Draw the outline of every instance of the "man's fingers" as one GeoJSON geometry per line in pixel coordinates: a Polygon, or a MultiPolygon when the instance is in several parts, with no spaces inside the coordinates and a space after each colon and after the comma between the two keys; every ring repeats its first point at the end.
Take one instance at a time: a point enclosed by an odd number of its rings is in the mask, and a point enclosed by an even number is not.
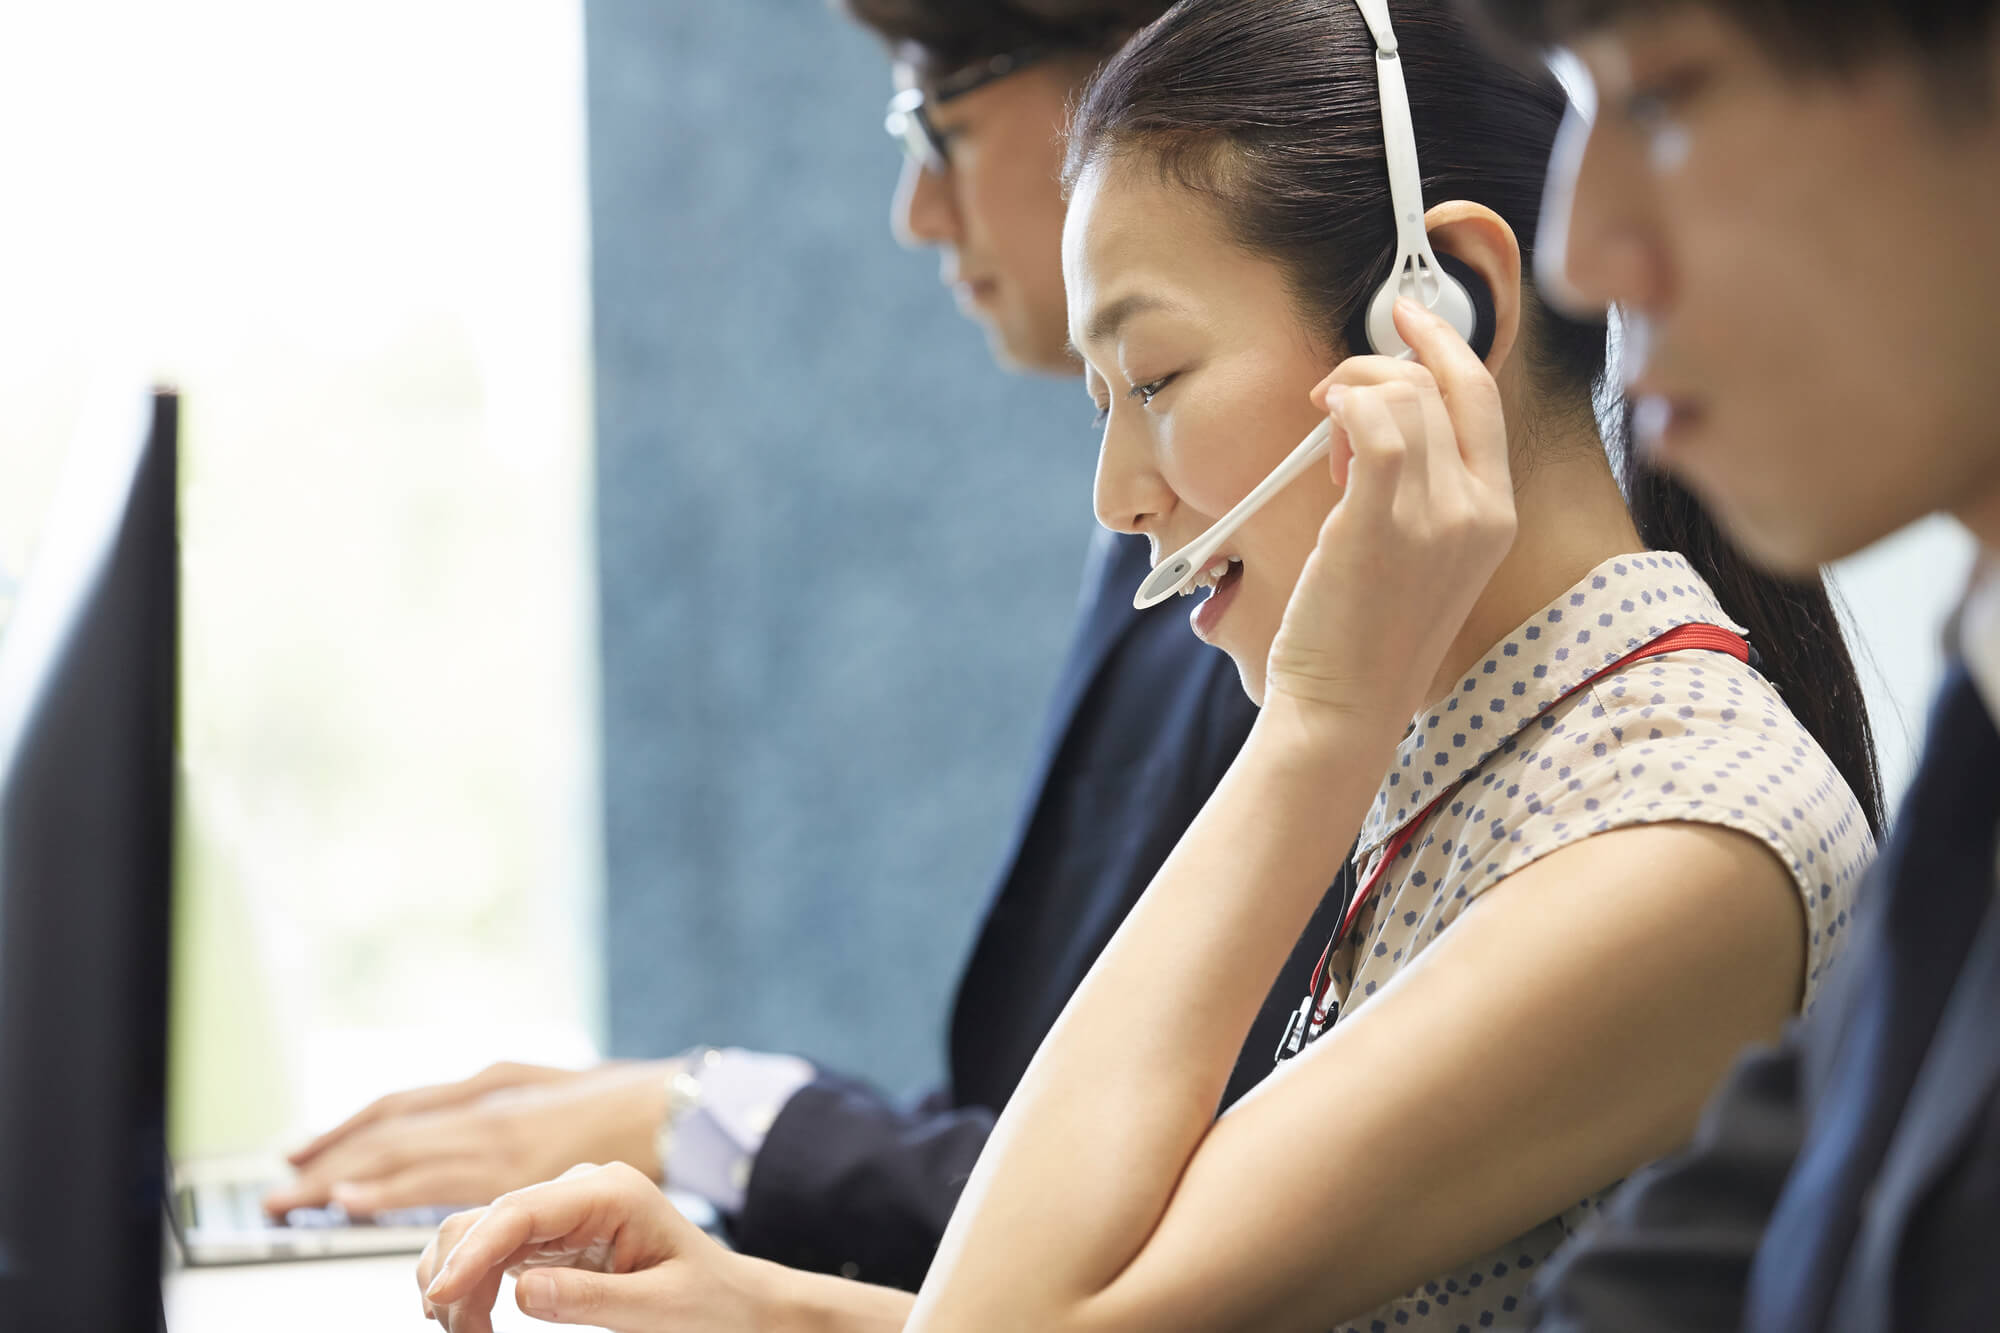
{"type": "Polygon", "coordinates": [[[353,1216],[369,1216],[396,1209],[444,1206],[476,1207],[485,1204],[509,1186],[490,1177],[471,1159],[428,1161],[373,1182],[341,1182],[329,1190],[331,1200],[353,1216]]]}
{"type": "Polygon", "coordinates": [[[336,1126],[322,1133],[300,1148],[287,1155],[287,1161],[295,1167],[303,1167],[335,1144],[356,1132],[394,1113],[410,1094],[398,1093],[379,1098],[336,1126]]]}
{"type": "Polygon", "coordinates": [[[286,1157],[294,1167],[303,1167],[336,1143],[373,1124],[398,1117],[446,1108],[468,1102],[497,1089],[531,1083],[543,1083],[569,1076],[570,1071],[549,1067],[498,1062],[463,1080],[399,1091],[384,1095],[286,1157]]]}
{"type": "Polygon", "coordinates": [[[433,1128],[400,1119],[367,1130],[350,1142],[340,1145],[304,1170],[293,1184],[275,1190],[266,1197],[264,1207],[275,1216],[296,1207],[320,1207],[333,1200],[340,1185],[374,1186],[404,1170],[457,1148],[457,1135],[440,1134],[433,1128]]]}
{"type": "Polygon", "coordinates": [[[304,1166],[336,1144],[373,1125],[407,1116],[451,1107],[473,1099],[498,1086],[505,1086],[514,1067],[495,1065],[466,1080],[399,1091],[380,1097],[339,1125],[324,1132],[303,1147],[290,1154],[287,1159],[293,1166],[304,1166]]]}

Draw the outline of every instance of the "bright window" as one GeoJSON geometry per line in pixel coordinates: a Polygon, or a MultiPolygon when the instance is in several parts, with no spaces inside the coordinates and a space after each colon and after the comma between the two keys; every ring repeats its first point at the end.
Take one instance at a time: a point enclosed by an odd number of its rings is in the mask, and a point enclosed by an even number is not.
{"type": "Polygon", "coordinates": [[[185,393],[183,493],[185,803],[176,1012],[176,1138],[182,1148],[264,1148],[392,1083],[459,1075],[496,1056],[577,1061],[592,1054],[600,986],[596,922],[600,879],[590,498],[586,210],[580,0],[356,0],[311,7],[250,0],[68,0],[0,10],[0,293],[0,617],[28,557],[67,439],[89,396],[105,387],[167,378],[185,393]]]}

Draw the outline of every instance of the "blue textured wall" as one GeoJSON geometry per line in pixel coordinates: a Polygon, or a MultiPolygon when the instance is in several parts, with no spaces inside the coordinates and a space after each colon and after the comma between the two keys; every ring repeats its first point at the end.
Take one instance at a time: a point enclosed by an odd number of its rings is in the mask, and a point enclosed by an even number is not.
{"type": "Polygon", "coordinates": [[[942,1015],[1009,825],[1068,626],[1090,522],[1088,489],[1095,448],[1086,400],[1076,383],[1002,376],[937,281],[935,257],[899,252],[885,226],[898,161],[880,127],[889,71],[876,43],[812,0],[588,0],[611,1046],[621,1056],[665,1052],[698,1040],[791,1049],[900,1089],[942,1070],[942,1015]]]}

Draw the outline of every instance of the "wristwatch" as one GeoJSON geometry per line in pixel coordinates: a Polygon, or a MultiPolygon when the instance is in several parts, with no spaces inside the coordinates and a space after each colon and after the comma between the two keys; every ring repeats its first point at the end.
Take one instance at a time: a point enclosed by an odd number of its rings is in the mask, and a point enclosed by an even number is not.
{"type": "Polygon", "coordinates": [[[655,1136],[655,1145],[662,1185],[667,1183],[673,1145],[677,1131],[684,1118],[703,1103],[702,1076],[721,1062],[723,1052],[717,1047],[704,1045],[691,1048],[679,1056],[672,1072],[668,1075],[666,1108],[655,1136]]]}

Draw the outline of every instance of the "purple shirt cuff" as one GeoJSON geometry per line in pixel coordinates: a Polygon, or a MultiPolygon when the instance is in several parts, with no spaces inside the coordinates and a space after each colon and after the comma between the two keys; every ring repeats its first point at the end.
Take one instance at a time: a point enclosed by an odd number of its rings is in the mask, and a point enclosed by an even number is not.
{"type": "Polygon", "coordinates": [[[732,1049],[726,1050],[700,1073],[701,1100],[676,1126],[665,1173],[670,1186],[700,1196],[725,1215],[740,1212],[754,1161],[779,1113],[792,1096],[818,1076],[810,1063],[793,1056],[732,1049]]]}

